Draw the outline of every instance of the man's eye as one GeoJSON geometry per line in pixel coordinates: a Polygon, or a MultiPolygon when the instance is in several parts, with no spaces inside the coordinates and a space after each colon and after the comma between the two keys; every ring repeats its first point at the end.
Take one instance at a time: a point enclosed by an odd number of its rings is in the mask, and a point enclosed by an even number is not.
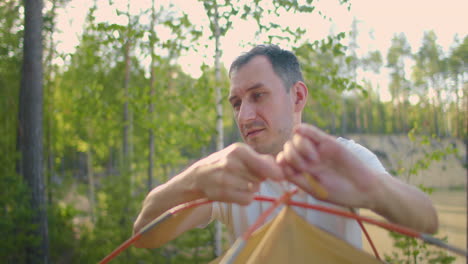
{"type": "Polygon", "coordinates": [[[232,107],[236,110],[238,110],[240,107],[241,103],[240,102],[236,102],[232,104],[232,107]]]}
{"type": "Polygon", "coordinates": [[[254,99],[257,100],[261,98],[264,94],[262,93],[254,93],[253,96],[254,99]]]}

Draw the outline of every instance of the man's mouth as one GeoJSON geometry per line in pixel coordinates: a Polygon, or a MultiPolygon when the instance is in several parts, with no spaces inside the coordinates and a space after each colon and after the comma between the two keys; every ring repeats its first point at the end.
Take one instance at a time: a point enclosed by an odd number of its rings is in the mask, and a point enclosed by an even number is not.
{"type": "Polygon", "coordinates": [[[266,129],[262,128],[261,129],[257,129],[251,130],[246,133],[245,137],[248,138],[258,135],[260,133],[266,129]]]}

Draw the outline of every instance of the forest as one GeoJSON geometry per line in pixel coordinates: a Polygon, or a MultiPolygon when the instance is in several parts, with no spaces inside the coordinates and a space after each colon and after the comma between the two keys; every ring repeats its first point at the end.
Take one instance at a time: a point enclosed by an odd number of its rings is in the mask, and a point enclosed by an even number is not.
{"type": "MultiPolygon", "coordinates": [[[[5,0],[0,2],[0,149],[0,211],[0,228],[3,238],[0,242],[0,263],[96,263],[132,235],[132,227],[148,191],[169,179],[197,160],[234,142],[241,141],[227,98],[229,90],[228,66],[220,62],[223,51],[220,42],[239,20],[253,21],[256,38],[245,39],[245,51],[255,44],[269,43],[285,45],[298,56],[310,96],[303,118],[306,123],[313,124],[336,136],[355,134],[384,135],[415,135],[435,139],[457,139],[467,143],[468,77],[468,36],[455,36],[449,50],[443,50],[434,31],[428,30],[421,37],[421,46],[411,46],[404,33],[395,32],[387,51],[374,50],[362,55],[357,52],[359,35],[358,22],[354,21],[350,31],[330,33],[327,37],[313,41],[305,39],[306,27],[295,28],[278,24],[275,19],[286,13],[303,14],[316,14],[325,20],[332,19],[311,0],[297,1],[190,0],[190,5],[202,5],[206,24],[195,24],[182,7],[153,0],[139,12],[129,12],[138,1],[125,0],[123,5],[115,5],[116,0],[94,1],[87,12],[79,42],[74,51],[69,53],[58,50],[57,17],[73,0],[5,0]],[[195,77],[184,70],[180,61],[181,55],[209,53],[214,63],[200,65],[201,75],[195,77]],[[105,2],[126,24],[110,23],[97,18],[101,2],[105,2]],[[389,81],[384,84],[376,83],[370,76],[381,76],[389,81]],[[384,99],[380,92],[385,87],[390,97],[384,99]],[[197,45],[203,38],[209,45],[197,45]]],[[[205,263],[216,257],[215,224],[210,224],[207,228],[192,230],[161,248],[149,250],[130,247],[112,263],[205,263]]],[[[338,0],[341,9],[352,9],[352,0],[338,0]]]]}

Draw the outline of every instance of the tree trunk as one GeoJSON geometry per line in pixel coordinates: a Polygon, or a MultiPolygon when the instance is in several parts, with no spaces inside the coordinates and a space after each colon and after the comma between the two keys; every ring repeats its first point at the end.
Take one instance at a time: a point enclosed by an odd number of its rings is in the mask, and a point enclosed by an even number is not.
{"type": "MultiPolygon", "coordinates": [[[[149,119],[151,122],[151,126],[153,123],[154,102],[155,90],[155,62],[156,58],[154,53],[155,37],[155,33],[154,29],[156,20],[155,1],[156,0],[152,0],[151,30],[151,34],[150,45],[151,54],[150,75],[151,73],[150,82],[150,99],[149,97],[150,102],[149,107],[149,119]]],[[[147,187],[148,191],[151,191],[153,184],[153,178],[154,156],[154,132],[152,127],[150,127],[149,132],[149,143],[148,172],[148,176],[147,187]]]]}
{"type": "MultiPolygon", "coordinates": [[[[129,99],[130,95],[129,91],[130,73],[130,45],[131,47],[130,32],[131,21],[130,12],[130,1],[127,4],[127,12],[128,22],[127,37],[124,48],[124,59],[125,63],[124,82],[124,92],[125,96],[124,109],[124,117],[123,140],[123,163],[124,173],[129,173],[131,170],[131,156],[132,148],[131,144],[132,124],[132,114],[129,108],[129,99]]],[[[133,178],[134,177],[130,176],[130,193],[133,189],[133,178]]]]}
{"type": "Polygon", "coordinates": [[[355,113],[356,119],[355,117],[356,123],[356,133],[362,133],[361,115],[361,111],[360,107],[359,102],[356,102],[355,113]]]}
{"type": "Polygon", "coordinates": [[[46,146],[47,160],[46,175],[47,197],[47,201],[49,205],[52,204],[53,199],[52,194],[51,182],[54,174],[54,157],[52,140],[53,136],[52,137],[53,123],[52,119],[53,113],[53,103],[54,88],[51,81],[53,68],[52,62],[55,52],[55,47],[53,39],[53,35],[55,27],[54,21],[56,14],[56,0],[52,0],[51,17],[52,21],[51,24],[51,28],[49,34],[49,38],[48,42],[49,46],[45,64],[48,68],[46,72],[46,81],[45,85],[47,88],[47,114],[45,115],[47,119],[46,122],[47,126],[46,135],[46,146]]]}
{"type": "Polygon", "coordinates": [[[364,128],[366,133],[373,133],[374,131],[373,126],[372,128],[372,123],[373,105],[371,97],[371,95],[370,94],[367,98],[367,111],[365,111],[364,116],[364,128]]]}
{"type": "Polygon", "coordinates": [[[330,111],[331,118],[330,116],[331,122],[331,133],[332,135],[336,134],[336,117],[334,111],[330,111]]]}
{"type": "Polygon", "coordinates": [[[379,123],[379,129],[381,134],[386,134],[386,121],[387,123],[386,116],[385,105],[381,102],[379,102],[378,105],[379,109],[378,107],[379,117],[377,117],[381,120],[379,123]]]}
{"type": "Polygon", "coordinates": [[[19,111],[19,116],[18,147],[21,153],[21,157],[18,167],[31,191],[31,198],[30,196],[32,216],[31,219],[35,229],[32,235],[39,238],[39,243],[28,247],[25,253],[26,255],[27,263],[49,263],[49,257],[48,252],[49,246],[47,216],[45,193],[45,189],[43,179],[43,144],[42,142],[43,130],[42,116],[43,112],[43,89],[42,46],[42,38],[41,34],[42,24],[42,10],[43,4],[41,0],[24,0],[25,21],[24,28],[24,47],[22,73],[20,94],[19,111]]]}
{"type": "MultiPolygon", "coordinates": [[[[221,80],[220,71],[220,48],[219,50],[220,42],[219,44],[220,35],[218,7],[216,1],[214,1],[215,15],[214,19],[215,31],[215,79],[216,85],[215,89],[216,93],[216,104],[217,120],[216,124],[217,132],[217,149],[218,151],[224,148],[224,142],[223,119],[223,114],[221,89],[220,84],[221,80]]],[[[216,222],[215,241],[215,250],[216,256],[220,256],[222,253],[222,228],[220,222],[216,222]]]]}
{"type": "Polygon", "coordinates": [[[91,145],[88,149],[87,154],[87,165],[88,185],[88,196],[90,207],[90,211],[92,223],[95,223],[95,183],[93,165],[93,158],[91,149],[91,145]]]}
{"type": "MultiPolygon", "coordinates": [[[[130,120],[129,115],[130,115],[129,110],[129,105],[128,98],[129,94],[128,90],[129,78],[129,58],[128,54],[129,50],[129,43],[125,44],[125,68],[124,89],[125,97],[126,97],[124,105],[124,131],[123,146],[123,150],[124,158],[126,159],[128,158],[129,154],[129,118],[130,120]]],[[[127,160],[123,161],[127,164],[127,160]]]]}
{"type": "Polygon", "coordinates": [[[392,115],[391,119],[392,123],[392,127],[390,133],[396,133],[398,132],[397,127],[397,119],[398,113],[397,108],[398,110],[398,104],[395,105],[393,102],[397,102],[395,101],[397,100],[395,96],[393,96],[391,101],[392,111],[392,115]]]}
{"type": "Polygon", "coordinates": [[[458,88],[459,84],[458,79],[458,73],[456,73],[455,76],[455,93],[456,97],[455,104],[455,129],[454,127],[455,137],[461,138],[460,137],[460,126],[460,118],[459,120],[460,112],[460,98],[458,88]]]}
{"type": "Polygon", "coordinates": [[[438,113],[436,104],[436,100],[435,97],[432,101],[432,111],[434,127],[434,131],[435,135],[440,136],[440,130],[439,126],[438,113]]]}
{"type": "MultiPolygon", "coordinates": [[[[465,115],[468,108],[468,96],[467,96],[465,91],[468,90],[468,84],[465,83],[462,75],[461,86],[462,84],[462,96],[461,96],[463,101],[462,104],[462,109],[464,109],[463,113],[464,111],[465,115]]],[[[462,126],[460,136],[462,138],[466,141],[464,142],[468,142],[468,118],[462,114],[462,118],[461,123],[462,121],[462,126]]]]}
{"type": "Polygon", "coordinates": [[[346,99],[345,99],[342,94],[342,108],[343,106],[342,113],[341,130],[341,135],[344,136],[347,132],[347,104],[346,99]]]}

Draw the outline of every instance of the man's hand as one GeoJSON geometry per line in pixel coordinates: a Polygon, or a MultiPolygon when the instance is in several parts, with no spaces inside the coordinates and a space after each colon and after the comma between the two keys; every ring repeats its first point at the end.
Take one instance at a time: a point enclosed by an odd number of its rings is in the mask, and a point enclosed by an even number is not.
{"type": "Polygon", "coordinates": [[[319,199],[321,198],[310,185],[309,181],[305,178],[304,173],[308,174],[316,180],[323,186],[328,193],[326,200],[333,203],[349,207],[358,207],[373,208],[372,199],[369,199],[377,183],[376,174],[373,170],[356,157],[333,137],[310,125],[302,124],[295,129],[294,137],[285,144],[283,151],[277,156],[277,160],[283,169],[287,179],[295,184],[305,191],[319,199]]]}
{"type": "Polygon", "coordinates": [[[283,151],[277,157],[277,161],[282,168],[287,179],[318,199],[322,199],[320,194],[315,192],[318,188],[313,188],[303,174],[306,173],[313,177],[325,189],[327,194],[324,200],[333,203],[347,207],[368,208],[391,221],[423,232],[434,233],[438,227],[437,213],[428,196],[418,189],[399,180],[389,175],[382,175],[374,169],[368,166],[342,145],[333,137],[310,125],[303,124],[296,127],[293,139],[285,144],[283,151]]]}
{"type": "MultiPolygon", "coordinates": [[[[134,225],[134,233],[138,232],[148,223],[166,211],[176,206],[202,198],[207,198],[212,200],[245,205],[253,201],[254,194],[259,188],[260,182],[266,179],[283,180],[284,176],[282,170],[273,157],[259,154],[247,145],[240,143],[236,143],[197,162],[181,173],[175,176],[167,182],[153,189],[146,197],[141,211],[134,225]]],[[[152,231],[140,239],[135,245],[139,247],[157,247],[171,240],[187,230],[208,222],[212,213],[212,205],[205,205],[192,209],[190,215],[180,220],[173,230],[166,230],[163,234],[152,231]]]]}
{"type": "Polygon", "coordinates": [[[279,181],[285,179],[282,170],[272,156],[259,154],[247,145],[240,143],[236,143],[220,151],[215,153],[195,164],[193,171],[193,188],[201,192],[201,196],[213,200],[232,203],[237,203],[243,205],[247,205],[253,200],[255,192],[259,190],[260,183],[266,179],[270,179],[279,181]]]}

